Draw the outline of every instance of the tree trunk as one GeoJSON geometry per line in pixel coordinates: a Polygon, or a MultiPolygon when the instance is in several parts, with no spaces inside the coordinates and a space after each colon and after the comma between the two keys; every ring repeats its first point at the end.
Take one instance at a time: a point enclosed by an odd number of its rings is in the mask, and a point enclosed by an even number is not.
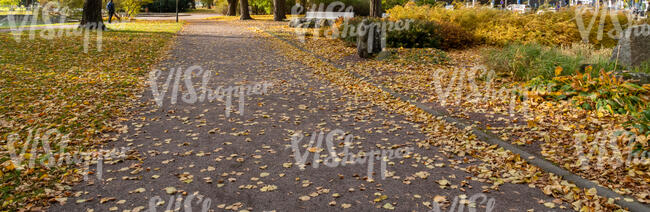
{"type": "Polygon", "coordinates": [[[86,0],[84,3],[81,23],[80,23],[79,27],[90,29],[106,30],[106,28],[103,23],[101,12],[102,4],[102,0],[86,0]]]}
{"type": "Polygon", "coordinates": [[[360,23],[361,27],[359,29],[357,37],[357,53],[360,58],[369,58],[378,53],[382,52],[381,39],[381,26],[377,23],[366,20],[364,20],[360,23]]]}
{"type": "Polygon", "coordinates": [[[300,15],[302,15],[306,13],[307,4],[307,0],[300,0],[300,5],[304,8],[301,12],[300,10],[300,15]]]}
{"type": "Polygon", "coordinates": [[[285,19],[286,19],[285,0],[273,0],[274,6],[274,21],[281,21],[285,19]]]}
{"type": "Polygon", "coordinates": [[[381,0],[370,0],[370,17],[376,17],[380,18],[382,17],[382,13],[381,0]]]}
{"type": "Polygon", "coordinates": [[[240,15],[240,20],[251,20],[252,18],[250,15],[249,11],[248,0],[240,0],[240,11],[241,17],[240,15]]]}
{"type": "Polygon", "coordinates": [[[227,16],[236,16],[237,2],[237,0],[228,0],[228,11],[227,16]]]}

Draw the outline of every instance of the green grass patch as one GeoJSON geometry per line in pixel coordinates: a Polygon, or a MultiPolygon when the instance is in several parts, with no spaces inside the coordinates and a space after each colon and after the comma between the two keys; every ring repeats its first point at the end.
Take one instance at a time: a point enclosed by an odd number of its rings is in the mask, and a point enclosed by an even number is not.
{"type": "Polygon", "coordinates": [[[490,68],[505,75],[512,76],[515,80],[522,81],[526,81],[538,77],[545,79],[550,79],[555,76],[554,72],[557,67],[562,67],[563,71],[561,76],[572,75],[579,71],[584,71],[585,65],[591,65],[592,67],[590,74],[597,75],[599,70],[603,69],[610,71],[615,69],[615,64],[609,60],[611,53],[611,49],[603,49],[597,50],[586,44],[576,44],[570,47],[556,48],[547,47],[537,44],[511,44],[501,48],[489,48],[484,50],[482,60],[490,68]]]}
{"type": "Polygon", "coordinates": [[[149,21],[135,21],[131,22],[116,23],[107,26],[110,30],[121,32],[132,32],[155,33],[175,33],[179,31],[182,27],[184,23],[177,23],[173,21],[155,21],[157,22],[149,21]]]}
{"type": "MultiPolygon", "coordinates": [[[[56,23],[52,24],[43,24],[29,25],[25,25],[20,26],[18,25],[14,27],[18,28],[23,28],[38,27],[53,26],[70,25],[77,25],[80,23],[56,23]]],[[[10,29],[11,27],[12,26],[4,25],[2,26],[0,26],[0,29],[10,29]]]]}

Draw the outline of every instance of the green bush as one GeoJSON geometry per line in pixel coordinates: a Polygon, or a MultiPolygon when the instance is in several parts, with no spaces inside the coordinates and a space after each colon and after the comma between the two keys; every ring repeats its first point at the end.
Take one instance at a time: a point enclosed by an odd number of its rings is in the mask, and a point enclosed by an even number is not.
{"type": "MultiPolygon", "coordinates": [[[[650,110],[649,108],[645,108],[644,110],[638,113],[634,114],[633,113],[632,119],[626,124],[630,125],[638,130],[639,134],[644,134],[642,135],[650,136],[650,110]]],[[[650,145],[646,145],[646,150],[650,151],[650,145]]]]}
{"type": "MultiPolygon", "coordinates": [[[[434,48],[446,50],[451,49],[461,49],[473,45],[474,39],[467,31],[456,25],[446,23],[442,24],[430,21],[416,20],[401,20],[402,23],[408,23],[408,28],[401,30],[387,30],[387,36],[386,47],[393,48],[403,47],[404,48],[434,48]]],[[[350,36],[349,29],[347,31],[345,27],[357,29],[359,24],[365,19],[380,24],[390,25],[388,20],[384,19],[360,17],[355,17],[347,21],[347,26],[342,20],[338,20],[334,27],[337,27],[339,32],[343,32],[345,36],[338,37],[352,46],[356,43],[356,36],[350,36]]]]}
{"type": "Polygon", "coordinates": [[[387,47],[421,48],[440,48],[442,39],[439,33],[438,34],[440,25],[434,22],[422,21],[419,20],[412,22],[406,30],[393,31],[387,32],[387,47]]]}
{"type": "Polygon", "coordinates": [[[396,6],[402,6],[408,2],[410,0],[382,0],[382,8],[385,10],[392,8],[396,6]]]}
{"type": "MultiPolygon", "coordinates": [[[[324,11],[327,9],[328,5],[334,2],[342,2],[346,7],[351,6],[353,10],[355,16],[369,16],[369,0],[316,0],[314,1],[308,1],[306,6],[308,11],[314,10],[317,11],[324,11]],[[321,3],[323,6],[322,8],[320,7],[321,3]]],[[[294,5],[292,5],[286,8],[290,8],[294,5]]],[[[335,11],[338,11],[338,8],[335,8],[335,11]]]]}
{"type": "MultiPolygon", "coordinates": [[[[176,10],[176,0],[156,0],[151,3],[141,6],[144,8],[149,8],[150,13],[151,12],[175,12],[176,10]]],[[[178,0],[178,10],[179,12],[183,12],[187,10],[190,2],[190,0],[178,0]]]]}
{"type": "Polygon", "coordinates": [[[273,10],[273,4],[271,0],[249,0],[249,5],[251,8],[251,14],[257,15],[261,15],[272,14],[273,10]]]}
{"type": "MultiPolygon", "coordinates": [[[[263,15],[272,14],[274,8],[272,0],[249,0],[249,5],[251,8],[251,14],[256,15],[263,15]]],[[[227,14],[228,10],[228,4],[227,0],[215,0],[215,4],[214,6],[216,11],[221,14],[227,14]]],[[[285,9],[288,15],[291,13],[291,8],[296,4],[296,0],[285,0],[285,9]]],[[[237,2],[237,8],[236,13],[238,14],[240,13],[239,2],[237,2]]]]}
{"type": "MultiPolygon", "coordinates": [[[[217,13],[219,13],[225,15],[228,13],[228,4],[227,0],[216,0],[216,2],[214,6],[217,13]]],[[[237,9],[237,12],[239,12],[239,6],[237,9]]]]}
{"type": "Polygon", "coordinates": [[[438,24],[437,34],[439,34],[441,38],[441,43],[439,48],[444,50],[453,49],[463,49],[474,46],[476,42],[473,36],[469,32],[458,25],[451,23],[442,22],[438,24]]]}

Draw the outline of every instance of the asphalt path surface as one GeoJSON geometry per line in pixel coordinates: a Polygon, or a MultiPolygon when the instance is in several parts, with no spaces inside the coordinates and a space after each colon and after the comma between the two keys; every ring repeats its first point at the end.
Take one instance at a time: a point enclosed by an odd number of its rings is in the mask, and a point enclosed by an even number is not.
{"type": "Polygon", "coordinates": [[[309,67],[291,61],[277,53],[275,49],[265,44],[266,40],[240,24],[193,19],[180,33],[169,58],[156,67],[161,70],[154,78],[157,90],[147,86],[133,115],[125,124],[128,128],[117,141],[107,144],[104,149],[121,148],[130,150],[126,155],[105,159],[101,167],[91,166],[95,173],[72,189],[73,195],[63,204],[54,204],[49,211],[143,211],[188,210],[201,211],[427,211],[460,211],[510,211],[564,211],[559,208],[550,209],[539,203],[553,201],[553,197],[544,195],[540,189],[523,184],[503,184],[497,190],[462,169],[470,163],[480,163],[477,159],[446,155],[434,147],[420,147],[417,142],[428,138],[401,115],[389,112],[367,102],[359,101],[339,88],[315,77],[309,67]],[[358,152],[379,152],[387,157],[369,161],[367,156],[346,163],[335,159],[347,160],[358,152]],[[201,98],[203,87],[217,91],[201,98]],[[318,148],[318,137],[322,130],[322,144],[318,148]],[[168,80],[167,92],[160,94],[168,80]],[[162,101],[157,102],[154,93],[158,93],[162,101]],[[406,154],[397,154],[401,149],[406,154]]]}

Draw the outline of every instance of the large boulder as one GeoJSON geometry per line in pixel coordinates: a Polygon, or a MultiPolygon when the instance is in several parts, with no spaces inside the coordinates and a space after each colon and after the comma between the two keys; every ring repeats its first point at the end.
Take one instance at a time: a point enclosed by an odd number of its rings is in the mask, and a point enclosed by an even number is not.
{"type": "Polygon", "coordinates": [[[650,25],[646,24],[630,27],[625,30],[613,52],[611,60],[614,61],[618,59],[618,63],[627,66],[638,66],[644,62],[650,62],[650,25]]]}

